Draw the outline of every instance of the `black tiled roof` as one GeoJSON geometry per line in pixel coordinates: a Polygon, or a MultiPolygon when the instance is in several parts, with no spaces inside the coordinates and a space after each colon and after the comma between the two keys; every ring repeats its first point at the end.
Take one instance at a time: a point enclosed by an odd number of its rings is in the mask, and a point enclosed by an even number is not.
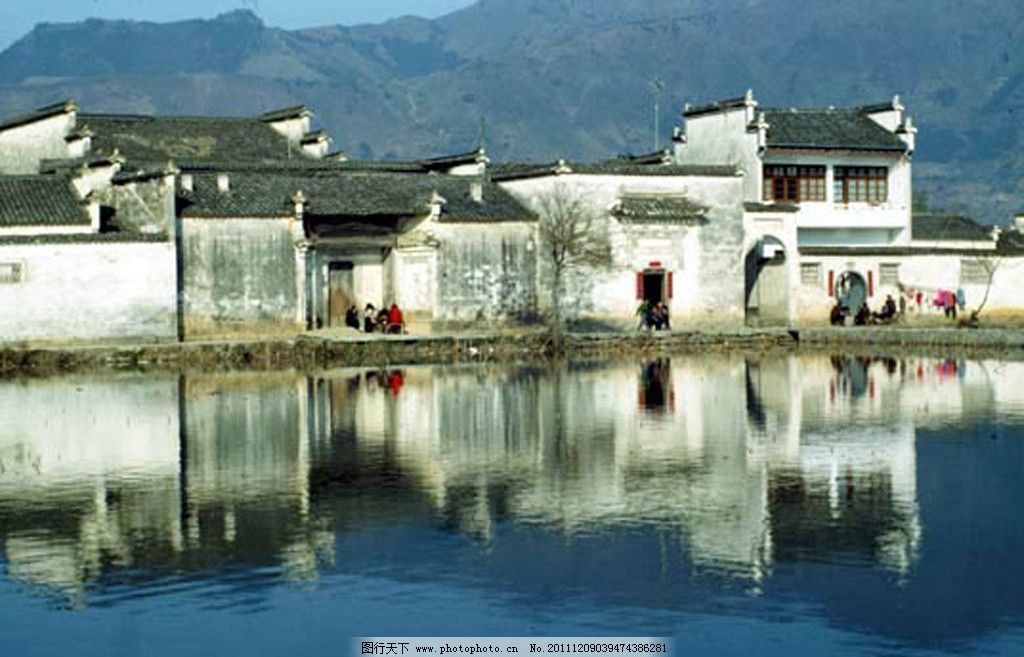
{"type": "Polygon", "coordinates": [[[658,165],[671,164],[672,158],[670,151],[664,149],[653,152],[635,155],[633,154],[624,154],[613,160],[608,160],[612,162],[627,163],[649,165],[658,165]]]}
{"type": "Polygon", "coordinates": [[[178,160],[255,161],[305,157],[299,148],[289,145],[288,140],[266,123],[257,119],[212,117],[164,117],[121,115],[79,114],[79,122],[93,131],[92,146],[93,151],[111,152],[116,148],[130,161],[140,163],[166,162],[170,159],[178,160]]]}
{"type": "Polygon", "coordinates": [[[431,170],[447,169],[456,166],[461,165],[478,163],[482,160],[486,160],[486,156],[482,148],[468,152],[451,155],[442,156],[420,160],[419,163],[424,167],[431,170]]]}
{"type": "Polygon", "coordinates": [[[259,120],[267,123],[301,118],[305,116],[310,116],[313,114],[306,105],[297,105],[289,107],[270,111],[261,114],[258,118],[259,120]]]}
{"type": "Polygon", "coordinates": [[[4,130],[22,125],[75,110],[77,106],[73,100],[66,100],[30,112],[6,119],[0,123],[0,130],[4,130]]]}
{"type": "Polygon", "coordinates": [[[688,106],[683,110],[684,117],[688,117],[717,112],[728,109],[732,109],[746,106],[748,99],[745,95],[741,97],[722,100],[700,105],[692,106],[688,106]]]}
{"type": "Polygon", "coordinates": [[[446,222],[461,222],[470,223],[535,221],[537,216],[497,184],[486,182],[481,183],[478,179],[467,177],[446,176],[438,178],[437,192],[447,201],[439,221],[446,222]],[[474,182],[482,185],[481,201],[474,200],[470,189],[474,182]]]}
{"type": "Polygon", "coordinates": [[[774,148],[795,148],[888,151],[905,152],[908,148],[906,143],[871,119],[859,109],[765,109],[764,114],[769,127],[767,133],[767,146],[774,148]]]}
{"type": "Polygon", "coordinates": [[[547,176],[562,172],[566,173],[591,175],[648,176],[695,176],[732,177],[737,175],[737,169],[730,165],[697,165],[647,164],[620,159],[590,163],[563,163],[559,162],[546,164],[512,163],[494,165],[490,169],[493,180],[509,180],[547,176]]]}
{"type": "Polygon", "coordinates": [[[69,179],[62,176],[37,176],[0,176],[0,227],[37,226],[89,226],[90,219],[69,179]]]}
{"type": "Polygon", "coordinates": [[[570,163],[570,167],[573,173],[582,174],[640,176],[697,176],[732,177],[737,175],[737,170],[734,166],[706,165],[688,165],[640,164],[615,160],[610,160],[602,162],[587,164],[570,163]]]}
{"type": "Polygon", "coordinates": [[[116,232],[92,233],[62,234],[25,235],[0,235],[0,244],[74,244],[83,243],[87,244],[110,243],[145,243],[168,242],[171,238],[165,233],[160,233],[116,232]]]}
{"type": "Polygon", "coordinates": [[[798,212],[800,208],[798,204],[790,202],[769,203],[757,202],[744,202],[744,209],[749,212],[776,212],[791,213],[798,212]]]}
{"type": "Polygon", "coordinates": [[[183,171],[196,173],[221,171],[278,173],[287,172],[380,172],[407,173],[428,173],[428,169],[418,162],[345,159],[347,160],[295,158],[290,159],[254,161],[180,160],[175,160],[175,164],[183,171]]]}
{"type": "Polygon", "coordinates": [[[655,195],[628,195],[621,197],[619,201],[613,210],[615,216],[625,221],[660,223],[697,223],[705,221],[708,208],[684,196],[678,195],[655,195]]]}
{"type": "Polygon", "coordinates": [[[184,217],[290,217],[294,210],[293,197],[298,190],[304,194],[306,215],[324,217],[420,216],[428,214],[435,192],[446,200],[441,220],[454,222],[509,221],[531,220],[534,216],[509,194],[493,183],[483,183],[482,202],[473,201],[470,185],[479,179],[435,174],[331,170],[294,170],[227,172],[230,191],[221,193],[217,187],[217,173],[194,174],[192,193],[180,192],[184,217]]]}
{"type": "Polygon", "coordinates": [[[492,165],[489,168],[490,175],[493,180],[510,180],[545,176],[552,175],[558,172],[560,164],[556,162],[554,163],[504,163],[492,165]]]}
{"type": "Polygon", "coordinates": [[[1008,252],[1019,253],[1024,252],[1024,234],[1016,230],[1005,230],[1000,233],[998,244],[998,249],[1003,252],[1008,252]]]}
{"type": "Polygon", "coordinates": [[[946,215],[925,214],[912,216],[912,239],[917,240],[940,241],[992,241],[992,228],[983,226],[968,218],[957,215],[946,215]]]}

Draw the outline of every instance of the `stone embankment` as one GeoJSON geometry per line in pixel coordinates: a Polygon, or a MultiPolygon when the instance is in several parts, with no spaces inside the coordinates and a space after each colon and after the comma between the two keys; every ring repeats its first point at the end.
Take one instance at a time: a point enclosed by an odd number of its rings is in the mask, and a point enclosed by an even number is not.
{"type": "Polygon", "coordinates": [[[0,347],[0,377],[35,376],[95,370],[163,371],[218,370],[273,370],[290,369],[306,371],[344,366],[379,367],[433,363],[461,363],[481,361],[516,362],[555,357],[581,359],[684,354],[731,351],[752,352],[795,350],[839,352],[915,353],[923,355],[971,354],[1024,358],[1024,331],[1011,329],[968,330],[962,329],[896,329],[874,328],[746,329],[731,331],[677,331],[662,333],[569,333],[556,340],[544,332],[414,336],[310,335],[280,338],[196,341],[169,343],[31,347],[17,346],[0,347]]]}

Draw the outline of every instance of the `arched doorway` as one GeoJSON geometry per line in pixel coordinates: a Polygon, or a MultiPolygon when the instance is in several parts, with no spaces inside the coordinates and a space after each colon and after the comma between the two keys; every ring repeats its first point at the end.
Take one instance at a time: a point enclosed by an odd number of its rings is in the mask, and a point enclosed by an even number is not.
{"type": "Polygon", "coordinates": [[[841,274],[836,281],[835,290],[835,297],[839,304],[847,308],[850,312],[854,313],[866,302],[868,295],[867,285],[863,277],[855,271],[846,271],[841,274]]]}
{"type": "Polygon", "coordinates": [[[748,252],[745,259],[745,307],[747,324],[753,326],[785,326],[789,324],[789,280],[785,248],[781,240],[772,236],[764,236],[748,252]]]}

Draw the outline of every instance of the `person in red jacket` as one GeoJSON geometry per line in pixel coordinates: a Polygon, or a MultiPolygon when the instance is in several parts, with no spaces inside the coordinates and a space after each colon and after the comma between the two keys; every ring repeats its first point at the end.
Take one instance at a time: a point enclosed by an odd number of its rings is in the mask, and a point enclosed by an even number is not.
{"type": "Polygon", "coordinates": [[[397,304],[393,303],[388,312],[388,332],[400,334],[405,332],[404,318],[402,313],[397,304]]]}

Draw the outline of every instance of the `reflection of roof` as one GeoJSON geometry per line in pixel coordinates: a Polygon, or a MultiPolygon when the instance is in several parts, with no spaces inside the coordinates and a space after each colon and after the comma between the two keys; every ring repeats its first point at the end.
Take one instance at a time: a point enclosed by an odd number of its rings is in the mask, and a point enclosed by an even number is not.
{"type": "Polygon", "coordinates": [[[765,109],[764,114],[769,127],[767,133],[767,146],[775,148],[799,148],[865,150],[905,152],[908,146],[903,140],[874,121],[859,109],[765,109]]]}
{"type": "Polygon", "coordinates": [[[304,157],[298,148],[290,148],[287,139],[278,133],[268,124],[258,119],[223,117],[165,117],[122,115],[82,114],[78,118],[93,131],[92,146],[94,151],[110,152],[117,148],[128,160],[147,162],[165,162],[169,159],[182,160],[267,160],[304,157]]]}
{"type": "Polygon", "coordinates": [[[699,204],[682,195],[631,195],[622,197],[613,209],[613,214],[621,220],[630,220],[640,222],[700,222],[706,220],[707,207],[699,204]]]}
{"type": "Polygon", "coordinates": [[[971,219],[958,215],[919,214],[912,217],[912,239],[919,240],[944,241],[962,241],[967,240],[993,242],[991,227],[985,227],[971,219]]]}
{"type": "Polygon", "coordinates": [[[77,226],[90,224],[89,218],[68,178],[60,176],[29,175],[31,176],[0,176],[0,227],[24,226],[77,226]]]}

